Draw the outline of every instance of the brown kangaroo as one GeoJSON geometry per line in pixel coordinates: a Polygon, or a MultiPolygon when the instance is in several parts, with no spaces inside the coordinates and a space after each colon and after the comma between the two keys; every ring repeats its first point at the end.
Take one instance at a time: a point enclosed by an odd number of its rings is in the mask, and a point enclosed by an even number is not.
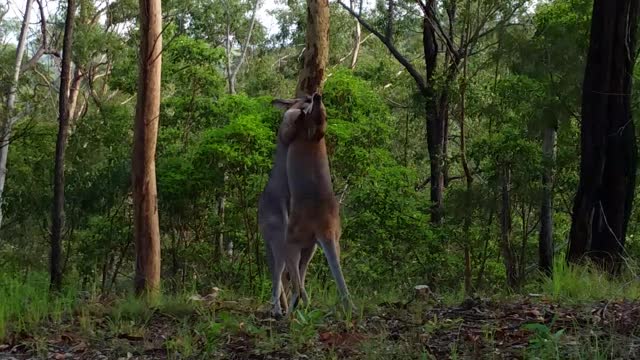
{"type": "MultiPolygon", "coordinates": [[[[326,112],[320,94],[315,93],[309,97],[305,97],[303,102],[294,101],[296,105],[290,107],[285,114],[283,124],[288,125],[279,132],[280,141],[288,145],[286,167],[290,198],[289,216],[284,246],[278,249],[272,248],[276,270],[283,266],[278,261],[284,261],[294,286],[290,303],[293,310],[296,306],[299,298],[307,305],[308,298],[304,285],[307,266],[313,255],[317,244],[323,249],[343,303],[347,310],[355,309],[352,302],[343,276],[339,259],[340,254],[339,243],[341,232],[339,205],[334,194],[332,184],[324,136],[327,128],[326,112]]],[[[280,99],[279,103],[288,103],[280,99]]]]}
{"type": "MultiPolygon", "coordinates": [[[[291,140],[289,138],[293,133],[291,129],[299,112],[311,103],[311,96],[290,100],[276,100],[272,103],[278,107],[287,110],[279,128],[273,168],[270,173],[268,182],[259,199],[258,212],[259,229],[265,241],[267,260],[273,286],[271,299],[273,316],[279,318],[288,308],[284,289],[287,285],[287,280],[284,275],[285,261],[283,250],[286,246],[285,239],[290,207],[290,198],[286,167],[288,144],[291,140]]],[[[315,246],[302,252],[299,270],[303,277],[306,272],[307,266],[315,250],[315,246]]]]}

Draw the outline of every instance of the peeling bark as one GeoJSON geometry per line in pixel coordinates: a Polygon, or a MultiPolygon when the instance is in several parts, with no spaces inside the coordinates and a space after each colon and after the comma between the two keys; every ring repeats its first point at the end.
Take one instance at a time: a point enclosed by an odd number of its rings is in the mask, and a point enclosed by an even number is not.
{"type": "Polygon", "coordinates": [[[306,47],[303,54],[304,60],[304,64],[299,75],[296,91],[296,96],[309,95],[317,91],[321,92],[323,86],[326,66],[328,60],[329,42],[329,7],[328,0],[307,0],[307,16],[306,47]]]}

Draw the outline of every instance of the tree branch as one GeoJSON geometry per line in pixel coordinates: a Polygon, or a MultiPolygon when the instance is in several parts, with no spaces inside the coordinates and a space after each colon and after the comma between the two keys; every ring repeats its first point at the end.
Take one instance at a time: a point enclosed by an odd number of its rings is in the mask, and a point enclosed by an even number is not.
{"type": "Polygon", "coordinates": [[[420,0],[417,0],[418,5],[420,6],[423,12],[423,16],[428,20],[432,27],[436,29],[439,36],[444,42],[448,50],[453,58],[457,60],[459,59],[460,55],[453,41],[447,34],[444,30],[441,24],[435,15],[435,11],[430,10],[427,5],[420,0]]]}
{"type": "Polygon", "coordinates": [[[256,20],[256,15],[258,10],[259,4],[259,0],[255,0],[254,3],[252,16],[248,33],[243,46],[242,47],[242,51],[241,56],[236,66],[233,70],[231,76],[231,81],[235,82],[238,73],[246,57],[247,52],[256,20]]]}
{"type": "Polygon", "coordinates": [[[359,15],[355,13],[356,12],[340,0],[338,0],[338,4],[342,7],[362,25],[368,31],[376,36],[387,48],[398,62],[407,70],[414,80],[422,93],[426,92],[426,84],[423,77],[407,59],[396,48],[383,34],[376,30],[359,15]]]}
{"type": "Polygon", "coordinates": [[[46,19],[44,7],[42,0],[36,0],[37,4],[38,3],[40,15],[40,25],[42,40],[41,38],[42,43],[40,47],[32,57],[25,63],[20,67],[20,72],[23,73],[35,67],[38,62],[43,55],[52,55],[60,58],[61,56],[60,52],[56,49],[49,48],[48,43],[48,38],[46,24],[46,19]]]}

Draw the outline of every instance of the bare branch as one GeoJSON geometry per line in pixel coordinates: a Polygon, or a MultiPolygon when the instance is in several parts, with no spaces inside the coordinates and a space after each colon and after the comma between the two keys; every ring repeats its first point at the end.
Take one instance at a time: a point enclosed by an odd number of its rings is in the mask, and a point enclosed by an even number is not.
{"type": "Polygon", "coordinates": [[[523,0],[514,6],[508,14],[504,16],[502,20],[498,21],[496,25],[486,30],[485,27],[489,20],[494,17],[497,12],[499,11],[499,7],[497,6],[490,11],[485,15],[480,23],[476,28],[473,35],[471,36],[463,46],[466,49],[473,46],[481,39],[489,35],[498,29],[508,26],[508,22],[512,19],[516,12],[522,8],[525,4],[527,0],[523,0]],[[481,30],[485,29],[484,31],[481,30]]]}
{"type": "MultiPolygon", "coordinates": [[[[353,47],[346,55],[338,60],[338,64],[342,63],[345,59],[346,60],[354,51],[353,47]]],[[[372,36],[374,35],[370,33],[364,39],[358,43],[358,46],[361,45],[372,36]]]]}
{"type": "Polygon", "coordinates": [[[405,67],[416,83],[419,89],[423,94],[426,90],[426,84],[423,77],[407,59],[407,58],[402,55],[392,43],[388,41],[383,34],[376,30],[351,8],[339,0],[338,4],[348,12],[368,31],[376,36],[387,48],[398,62],[405,67]]]}
{"type": "Polygon", "coordinates": [[[241,56],[236,66],[233,70],[231,74],[231,80],[234,84],[235,88],[235,80],[240,69],[246,57],[247,52],[252,35],[256,20],[256,16],[259,6],[259,0],[255,0],[253,8],[252,16],[248,33],[244,43],[242,46],[242,51],[241,56]]]}
{"type": "Polygon", "coordinates": [[[56,57],[61,58],[61,54],[57,49],[49,48],[48,43],[48,36],[46,24],[46,17],[44,7],[42,0],[36,0],[37,4],[38,2],[40,16],[41,42],[41,46],[31,58],[25,63],[20,67],[20,72],[23,73],[35,67],[38,62],[43,55],[51,55],[56,57]]]}

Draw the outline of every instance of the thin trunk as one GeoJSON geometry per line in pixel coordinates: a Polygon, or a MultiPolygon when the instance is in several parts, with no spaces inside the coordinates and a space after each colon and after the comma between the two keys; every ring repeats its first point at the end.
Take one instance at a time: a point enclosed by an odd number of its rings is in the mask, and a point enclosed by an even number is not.
{"type": "Polygon", "coordinates": [[[78,102],[78,98],[80,91],[80,85],[82,78],[84,74],[78,66],[76,66],[69,90],[68,99],[69,105],[69,118],[70,124],[74,122],[79,114],[76,110],[78,102]]]}
{"type": "Polygon", "coordinates": [[[324,82],[325,72],[328,59],[329,43],[329,7],[328,0],[307,0],[307,25],[304,55],[304,64],[299,76],[296,91],[296,96],[309,95],[317,91],[321,93],[324,82]]]}
{"type": "Polygon", "coordinates": [[[226,40],[225,44],[226,56],[226,71],[228,87],[228,91],[231,95],[236,93],[234,85],[231,80],[232,69],[231,38],[231,29],[230,8],[229,10],[230,5],[226,2],[227,9],[226,10],[226,40]]]}
{"type": "Polygon", "coordinates": [[[26,7],[21,28],[20,34],[19,34],[12,80],[9,86],[6,96],[6,102],[5,117],[2,130],[0,134],[0,227],[2,224],[4,212],[2,206],[4,202],[4,191],[7,173],[7,164],[10,138],[13,126],[17,120],[14,114],[22,62],[25,50],[30,17],[33,0],[26,0],[26,7]]]}
{"type": "Polygon", "coordinates": [[[355,24],[354,35],[354,42],[352,56],[350,65],[350,69],[355,69],[357,62],[360,50],[361,42],[361,28],[360,23],[356,20],[355,24]]]}
{"type": "Polygon", "coordinates": [[[491,238],[491,230],[493,223],[494,214],[492,209],[490,211],[488,220],[486,224],[485,233],[485,239],[482,256],[481,257],[480,266],[476,280],[476,289],[480,289],[482,287],[482,283],[487,259],[488,259],[488,251],[489,241],[491,238]]]}
{"type": "Polygon", "coordinates": [[[113,270],[110,283],[109,285],[108,292],[110,292],[115,284],[117,279],[117,276],[124,261],[126,256],[126,254],[131,244],[131,240],[125,245],[127,246],[123,247],[120,253],[120,256],[113,270]]]}
{"type": "Polygon", "coordinates": [[[640,3],[634,0],[616,1],[594,0],[589,49],[583,84],[582,105],[580,180],[574,204],[567,261],[578,262],[587,254],[607,270],[614,273],[619,271],[624,250],[624,244],[634,196],[637,154],[635,132],[631,109],[632,75],[634,71],[636,34],[640,3]]]}
{"type": "Polygon", "coordinates": [[[432,205],[431,214],[431,222],[436,225],[441,224],[443,215],[443,202],[444,180],[442,168],[443,152],[443,139],[444,127],[442,113],[438,108],[439,107],[438,98],[435,89],[434,76],[437,65],[438,47],[436,39],[436,32],[431,20],[434,15],[434,7],[429,7],[423,18],[423,46],[425,58],[426,74],[426,84],[423,94],[425,98],[427,145],[430,158],[430,197],[432,205]]]}
{"type": "Polygon", "coordinates": [[[529,237],[529,215],[531,211],[531,207],[527,208],[527,206],[523,201],[521,214],[522,216],[522,238],[520,250],[520,255],[517,261],[518,266],[519,264],[517,277],[520,284],[525,280],[525,262],[524,260],[526,252],[526,247],[527,241],[529,237]]]}
{"type": "Polygon", "coordinates": [[[471,239],[469,233],[471,222],[473,207],[471,202],[473,178],[469,168],[466,156],[466,136],[465,131],[466,109],[467,69],[467,61],[465,56],[463,64],[463,76],[461,84],[460,93],[460,150],[462,166],[464,171],[466,187],[465,194],[465,213],[463,221],[465,272],[464,270],[465,290],[465,294],[470,295],[472,290],[471,248],[471,239]]]}
{"type": "MultiPolygon", "coordinates": [[[[222,189],[222,194],[218,197],[217,202],[217,213],[219,225],[219,229],[216,235],[216,237],[221,257],[223,256],[225,247],[224,240],[225,215],[226,199],[225,190],[228,176],[224,173],[222,189]]],[[[231,245],[228,249],[232,249],[234,245],[231,245]]],[[[232,252],[228,254],[231,256],[232,252]]]]}
{"type": "Polygon", "coordinates": [[[553,233],[553,173],[556,151],[556,128],[551,126],[544,129],[543,140],[543,148],[544,168],[542,178],[542,185],[543,189],[540,216],[539,251],[539,267],[541,271],[548,275],[552,275],[553,259],[554,254],[553,233]]]}
{"type": "Polygon", "coordinates": [[[507,285],[512,289],[516,289],[518,281],[517,276],[517,267],[512,245],[511,244],[511,237],[512,223],[511,216],[510,193],[509,189],[510,185],[510,170],[505,164],[501,176],[501,243],[500,245],[502,258],[505,266],[507,285]]]}
{"type": "Polygon", "coordinates": [[[387,0],[388,4],[387,15],[387,22],[385,32],[385,36],[387,40],[391,43],[393,43],[394,25],[395,9],[395,5],[394,0],[387,0]]]}
{"type": "Polygon", "coordinates": [[[441,117],[442,117],[441,122],[443,127],[442,134],[442,156],[443,188],[447,188],[449,183],[451,179],[449,175],[449,148],[448,146],[450,114],[449,113],[449,103],[448,94],[443,94],[441,97],[441,101],[439,105],[440,111],[442,112],[441,117]]]}
{"type": "Polygon", "coordinates": [[[405,120],[405,124],[404,145],[404,149],[403,164],[406,168],[408,165],[408,158],[409,138],[409,118],[410,116],[408,111],[406,114],[405,120]]]}
{"type": "Polygon", "coordinates": [[[64,160],[68,134],[69,120],[69,100],[68,96],[70,84],[70,74],[72,51],[72,42],[75,8],[75,0],[68,0],[63,43],[63,55],[60,82],[59,103],[59,127],[57,136],[56,147],[54,173],[54,188],[52,212],[51,247],[50,262],[51,290],[60,291],[62,287],[62,234],[64,226],[64,160]]]}
{"type": "Polygon", "coordinates": [[[155,164],[155,157],[160,109],[161,86],[162,44],[162,16],[160,0],[139,0],[141,33],[139,64],[138,91],[134,132],[134,142],[132,164],[134,216],[134,235],[136,247],[136,263],[135,286],[136,294],[154,297],[159,293],[161,264],[160,249],[160,241],[155,164]]]}
{"type": "Polygon", "coordinates": [[[240,58],[236,66],[231,73],[229,81],[230,85],[230,93],[235,94],[236,92],[236,83],[237,75],[239,71],[245,60],[252,34],[255,25],[258,8],[258,0],[255,0],[253,8],[252,16],[248,33],[244,43],[242,46],[242,53],[240,58]]]}

